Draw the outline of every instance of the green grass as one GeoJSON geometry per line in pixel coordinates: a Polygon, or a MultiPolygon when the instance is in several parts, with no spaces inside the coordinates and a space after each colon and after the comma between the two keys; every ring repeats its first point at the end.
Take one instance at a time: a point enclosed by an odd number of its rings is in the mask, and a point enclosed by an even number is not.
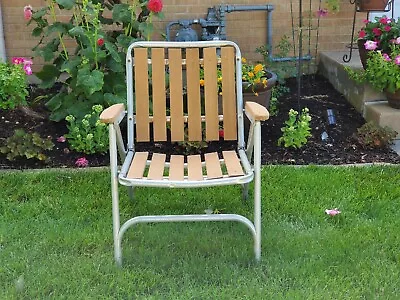
{"type": "MultiPolygon", "coordinates": [[[[128,230],[123,241],[124,268],[116,268],[113,258],[111,203],[108,172],[95,170],[83,171],[0,172],[0,299],[84,298],[223,299],[393,299],[400,297],[400,168],[387,166],[354,168],[340,167],[264,167],[263,174],[262,262],[258,264],[253,261],[252,238],[246,227],[238,223],[200,223],[142,224],[128,230]],[[342,215],[331,217],[324,214],[324,209],[336,207],[342,211],[342,215]]],[[[240,188],[236,186],[211,189],[136,189],[137,201],[130,202],[125,192],[121,194],[122,220],[126,220],[129,215],[165,213],[201,213],[208,208],[252,216],[252,204],[242,204],[240,188]]]]}

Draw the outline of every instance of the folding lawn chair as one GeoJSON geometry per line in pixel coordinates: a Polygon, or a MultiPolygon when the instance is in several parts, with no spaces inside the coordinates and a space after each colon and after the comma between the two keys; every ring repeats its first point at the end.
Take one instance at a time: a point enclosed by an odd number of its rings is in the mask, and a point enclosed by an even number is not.
{"type": "Polygon", "coordinates": [[[237,221],[246,225],[253,235],[255,256],[258,261],[261,256],[261,183],[260,171],[261,161],[261,121],[268,119],[269,115],[267,109],[257,103],[247,102],[243,111],[242,84],[242,66],[240,49],[235,43],[228,41],[203,41],[199,42],[135,42],[128,48],[126,61],[127,79],[127,112],[123,104],[116,104],[104,110],[100,117],[101,121],[109,124],[114,253],[118,265],[122,264],[122,237],[128,228],[139,223],[203,221],[237,221]],[[189,188],[231,185],[242,185],[244,197],[247,197],[248,184],[254,180],[254,223],[242,215],[234,214],[166,215],[138,216],[129,219],[121,227],[119,209],[119,184],[132,188],[136,186],[175,188],[189,188]],[[217,152],[205,154],[203,160],[201,155],[173,155],[169,157],[161,153],[135,152],[135,142],[183,141],[186,134],[189,141],[218,141],[221,125],[224,131],[224,140],[237,140],[237,148],[223,151],[220,157],[217,152]],[[244,139],[244,112],[251,122],[247,149],[244,139]],[[126,149],[119,125],[127,113],[127,146],[126,149]],[[217,81],[222,76],[222,115],[218,111],[218,90],[217,81]],[[201,96],[200,77],[200,69],[204,70],[204,97],[201,96]],[[170,96],[167,101],[166,86],[166,76],[168,76],[170,96]],[[123,166],[118,165],[118,152],[123,166]],[[186,86],[186,98],[183,94],[186,86]]]}

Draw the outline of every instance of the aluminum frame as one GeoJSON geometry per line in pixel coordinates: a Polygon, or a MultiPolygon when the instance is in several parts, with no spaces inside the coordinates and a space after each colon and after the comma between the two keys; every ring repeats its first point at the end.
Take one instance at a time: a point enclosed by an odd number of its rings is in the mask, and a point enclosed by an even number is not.
{"type": "Polygon", "coordinates": [[[255,121],[250,119],[251,123],[248,148],[245,150],[243,115],[242,78],[242,66],[240,49],[234,42],[226,41],[203,41],[199,42],[137,42],[130,45],[128,49],[126,60],[127,86],[127,119],[128,137],[127,150],[124,146],[119,125],[126,113],[121,114],[116,122],[109,125],[111,183],[114,249],[114,257],[118,266],[122,266],[122,238],[127,229],[139,223],[180,222],[223,221],[235,221],[243,224],[248,227],[254,239],[254,253],[257,261],[261,260],[261,126],[260,121],[255,121]],[[133,71],[134,59],[131,51],[136,47],[187,48],[222,47],[231,46],[235,47],[236,73],[236,86],[238,133],[238,154],[246,173],[245,175],[236,177],[225,177],[217,179],[198,181],[191,181],[186,177],[181,181],[169,181],[166,177],[162,180],[132,179],[127,179],[126,174],[135,153],[134,142],[134,124],[135,118],[133,110],[133,71]],[[174,188],[191,188],[207,186],[217,186],[238,184],[247,188],[249,183],[254,180],[254,222],[241,215],[235,214],[189,215],[173,215],[137,216],[129,219],[121,226],[120,221],[118,184],[125,185],[130,187],[139,186],[174,188]],[[118,171],[118,152],[123,162],[122,167],[118,171]],[[251,166],[251,159],[254,154],[254,167],[251,166]]]}

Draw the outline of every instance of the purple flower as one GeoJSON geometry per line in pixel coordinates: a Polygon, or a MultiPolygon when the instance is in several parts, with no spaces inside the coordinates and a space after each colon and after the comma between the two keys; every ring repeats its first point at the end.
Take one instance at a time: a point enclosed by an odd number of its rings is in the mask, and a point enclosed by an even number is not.
{"type": "Polygon", "coordinates": [[[364,45],[365,49],[368,50],[376,50],[378,46],[377,42],[369,40],[365,42],[364,45]]]}
{"type": "Polygon", "coordinates": [[[57,142],[64,143],[66,140],[67,139],[63,136],[61,136],[57,138],[57,142]]]}
{"type": "Polygon", "coordinates": [[[79,167],[87,167],[89,165],[89,161],[84,157],[80,157],[82,158],[78,158],[75,163],[76,166],[79,167]]]}
{"type": "Polygon", "coordinates": [[[391,61],[391,59],[389,55],[385,53],[382,54],[384,60],[387,61],[391,61]]]}
{"type": "Polygon", "coordinates": [[[394,60],[394,61],[396,65],[400,65],[400,55],[396,56],[396,58],[394,60]]]}
{"type": "Polygon", "coordinates": [[[25,64],[23,68],[26,74],[28,75],[32,75],[33,71],[32,73],[31,65],[29,64],[25,64]]]}
{"type": "Polygon", "coordinates": [[[316,13],[317,17],[326,17],[328,14],[328,10],[324,8],[325,9],[319,9],[316,13]]]}
{"type": "Polygon", "coordinates": [[[326,208],[325,213],[331,216],[333,216],[337,215],[341,213],[341,211],[340,211],[336,208],[334,209],[327,209],[326,208]]]}

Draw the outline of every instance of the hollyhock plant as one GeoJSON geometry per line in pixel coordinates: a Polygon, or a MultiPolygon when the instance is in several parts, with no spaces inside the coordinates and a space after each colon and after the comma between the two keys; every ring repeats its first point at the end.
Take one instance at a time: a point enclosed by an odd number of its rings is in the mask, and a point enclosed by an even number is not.
{"type": "Polygon", "coordinates": [[[394,19],[391,19],[385,16],[381,17],[375,17],[374,21],[364,20],[364,25],[359,32],[358,38],[367,42],[363,44],[366,50],[381,50],[385,53],[388,53],[390,49],[390,45],[400,37],[400,23],[394,19]]]}

